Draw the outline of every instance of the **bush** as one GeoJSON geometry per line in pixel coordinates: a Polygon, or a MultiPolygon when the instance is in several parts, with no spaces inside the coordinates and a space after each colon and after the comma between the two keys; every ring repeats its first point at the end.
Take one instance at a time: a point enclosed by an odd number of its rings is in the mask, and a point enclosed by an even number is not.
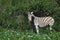
{"type": "Polygon", "coordinates": [[[28,21],[27,16],[28,12],[27,14],[28,11],[33,11],[36,16],[49,16],[53,16],[55,20],[55,24],[57,24],[53,26],[56,27],[58,26],[59,29],[60,23],[59,20],[60,22],[59,16],[60,18],[60,8],[58,4],[55,0],[16,0],[18,1],[14,0],[2,0],[4,1],[0,0],[0,5],[1,3],[0,8],[0,26],[4,27],[5,28],[16,28],[14,29],[18,28],[22,30],[22,29],[26,29],[30,27],[28,21]],[[57,25],[58,23],[59,25],[59,26],[57,25]],[[49,15],[47,15],[47,14],[48,14],[49,15]]]}

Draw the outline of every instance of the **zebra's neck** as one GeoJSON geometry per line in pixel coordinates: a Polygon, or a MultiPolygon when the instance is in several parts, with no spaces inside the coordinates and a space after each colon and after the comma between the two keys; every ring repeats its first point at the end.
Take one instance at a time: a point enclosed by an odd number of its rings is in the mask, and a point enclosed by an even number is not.
{"type": "Polygon", "coordinates": [[[31,24],[35,25],[34,24],[34,18],[33,15],[31,19],[33,20],[31,20],[31,24]]]}

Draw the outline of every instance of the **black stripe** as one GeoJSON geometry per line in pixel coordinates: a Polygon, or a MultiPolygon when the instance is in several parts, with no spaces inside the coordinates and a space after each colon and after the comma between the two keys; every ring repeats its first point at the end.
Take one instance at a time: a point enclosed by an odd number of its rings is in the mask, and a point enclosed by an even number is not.
{"type": "Polygon", "coordinates": [[[48,19],[48,22],[52,20],[52,17],[49,21],[48,19]]]}
{"type": "Polygon", "coordinates": [[[44,21],[45,22],[50,18],[48,17],[46,17],[44,21]]]}

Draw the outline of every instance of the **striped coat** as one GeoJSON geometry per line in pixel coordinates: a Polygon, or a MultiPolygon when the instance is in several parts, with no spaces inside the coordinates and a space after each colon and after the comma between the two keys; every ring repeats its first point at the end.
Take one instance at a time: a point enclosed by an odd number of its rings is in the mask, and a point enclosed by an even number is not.
{"type": "Polygon", "coordinates": [[[44,27],[48,25],[50,26],[50,30],[52,30],[52,27],[54,23],[54,19],[52,17],[49,16],[48,17],[36,17],[36,16],[34,16],[33,12],[30,13],[30,22],[32,19],[31,18],[33,16],[34,17],[34,24],[36,28],[36,31],[39,34],[39,27],[44,27]],[[38,27],[38,26],[40,26],[38,27]]]}

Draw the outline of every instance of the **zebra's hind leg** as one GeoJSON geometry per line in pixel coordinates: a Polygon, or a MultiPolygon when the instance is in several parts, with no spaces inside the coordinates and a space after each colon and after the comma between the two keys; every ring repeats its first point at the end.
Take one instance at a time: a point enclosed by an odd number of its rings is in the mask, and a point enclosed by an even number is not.
{"type": "Polygon", "coordinates": [[[35,25],[37,34],[39,34],[39,29],[38,25],[35,25]]]}

